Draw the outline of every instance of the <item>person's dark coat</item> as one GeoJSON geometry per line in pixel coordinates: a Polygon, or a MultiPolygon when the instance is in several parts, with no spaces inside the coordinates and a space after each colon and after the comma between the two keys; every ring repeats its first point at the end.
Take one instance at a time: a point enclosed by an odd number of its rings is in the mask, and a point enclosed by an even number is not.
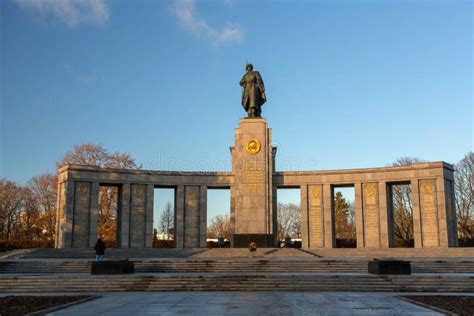
{"type": "Polygon", "coordinates": [[[104,255],[105,251],[105,245],[102,240],[103,239],[98,239],[95,245],[95,246],[96,255],[104,255]]]}

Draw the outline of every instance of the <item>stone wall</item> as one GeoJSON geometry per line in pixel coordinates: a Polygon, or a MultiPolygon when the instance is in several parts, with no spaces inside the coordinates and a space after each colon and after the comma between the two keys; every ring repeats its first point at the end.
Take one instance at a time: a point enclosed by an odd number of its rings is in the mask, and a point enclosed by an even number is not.
{"type": "Polygon", "coordinates": [[[390,188],[392,184],[406,183],[411,184],[412,192],[414,240],[416,248],[443,247],[456,246],[456,232],[454,198],[452,191],[453,175],[453,166],[442,162],[414,164],[410,166],[362,169],[323,171],[285,172],[276,172],[273,177],[273,185],[279,188],[300,186],[301,193],[303,248],[334,248],[334,230],[332,202],[332,190],[338,186],[353,186],[355,190],[355,212],[357,239],[357,248],[387,248],[393,246],[392,235],[392,225],[390,213],[390,188]]]}
{"type": "MultiPolygon", "coordinates": [[[[188,247],[205,247],[207,228],[207,188],[231,188],[231,219],[235,232],[251,232],[250,228],[262,227],[262,232],[275,234],[276,188],[301,188],[301,198],[303,248],[334,248],[334,229],[332,203],[332,191],[335,186],[353,186],[355,190],[355,203],[357,242],[358,248],[387,248],[391,246],[390,185],[398,183],[410,183],[412,188],[415,248],[452,247],[457,245],[453,184],[453,167],[443,162],[413,164],[412,166],[325,171],[279,172],[272,173],[270,182],[265,184],[265,198],[251,199],[252,194],[242,193],[236,176],[231,172],[199,173],[164,172],[141,170],[105,169],[73,165],[66,166],[59,171],[58,196],[57,247],[91,247],[95,243],[97,223],[99,185],[115,185],[119,187],[118,233],[118,245],[123,248],[130,247],[152,247],[153,233],[153,193],[155,187],[171,187],[175,189],[175,246],[179,248],[188,247]],[[259,217],[243,204],[247,200],[265,205],[265,212],[259,217]],[[247,220],[248,226],[237,228],[237,224],[243,225],[247,220]]],[[[268,148],[265,160],[270,163],[274,151],[268,148]]]]}

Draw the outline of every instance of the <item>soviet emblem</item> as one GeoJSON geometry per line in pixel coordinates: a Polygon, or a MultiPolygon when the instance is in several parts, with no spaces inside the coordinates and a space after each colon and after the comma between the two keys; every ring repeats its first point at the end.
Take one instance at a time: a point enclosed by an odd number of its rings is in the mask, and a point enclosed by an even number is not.
{"type": "Polygon", "coordinates": [[[83,196],[87,194],[88,192],[88,186],[85,184],[81,184],[79,188],[80,195],[83,196]]]}
{"type": "Polygon", "coordinates": [[[136,197],[140,198],[143,197],[144,193],[143,188],[140,184],[139,186],[136,186],[135,189],[135,193],[136,197]]]}
{"type": "Polygon", "coordinates": [[[311,189],[311,193],[313,198],[317,198],[320,197],[320,188],[318,187],[314,187],[311,189]]]}
{"type": "Polygon", "coordinates": [[[375,190],[376,192],[375,185],[373,184],[367,184],[365,187],[365,191],[367,196],[371,197],[375,195],[375,190]]]}
{"type": "Polygon", "coordinates": [[[188,195],[188,205],[191,207],[196,207],[197,205],[197,193],[194,189],[190,189],[188,195]]]}
{"type": "Polygon", "coordinates": [[[260,142],[256,139],[251,139],[253,140],[248,141],[245,147],[247,151],[251,154],[255,155],[256,154],[260,151],[261,147],[261,146],[260,142]]]}
{"type": "Polygon", "coordinates": [[[433,192],[433,187],[431,183],[429,182],[428,182],[423,185],[423,192],[427,194],[429,194],[433,192]]]}

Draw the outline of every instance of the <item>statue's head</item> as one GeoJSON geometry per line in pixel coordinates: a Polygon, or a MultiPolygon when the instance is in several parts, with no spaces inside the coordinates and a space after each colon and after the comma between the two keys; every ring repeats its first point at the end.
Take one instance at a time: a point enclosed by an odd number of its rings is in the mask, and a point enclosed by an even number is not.
{"type": "Polygon", "coordinates": [[[246,65],[246,71],[252,71],[253,69],[253,65],[249,63],[246,65]]]}

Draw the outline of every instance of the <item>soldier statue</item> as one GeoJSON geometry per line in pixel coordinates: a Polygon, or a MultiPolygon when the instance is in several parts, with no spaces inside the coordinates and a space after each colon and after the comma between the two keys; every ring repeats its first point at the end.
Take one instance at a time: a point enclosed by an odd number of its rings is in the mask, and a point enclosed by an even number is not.
{"type": "Polygon", "coordinates": [[[253,64],[246,64],[246,72],[240,81],[240,85],[243,89],[242,90],[242,105],[247,113],[249,118],[261,117],[261,109],[263,105],[266,101],[265,89],[263,81],[259,72],[257,71],[253,71],[253,64]]]}

